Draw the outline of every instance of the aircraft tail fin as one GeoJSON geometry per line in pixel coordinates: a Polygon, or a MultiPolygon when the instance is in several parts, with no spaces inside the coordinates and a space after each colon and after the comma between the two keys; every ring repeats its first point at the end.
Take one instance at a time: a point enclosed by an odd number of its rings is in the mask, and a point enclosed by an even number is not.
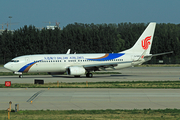
{"type": "Polygon", "coordinates": [[[131,48],[127,50],[123,51],[123,53],[137,53],[141,54],[144,53],[145,50],[146,52],[145,51],[146,55],[150,54],[150,52],[153,40],[154,33],[156,24],[155,22],[151,22],[144,31],[137,41],[132,48],[131,48]]]}

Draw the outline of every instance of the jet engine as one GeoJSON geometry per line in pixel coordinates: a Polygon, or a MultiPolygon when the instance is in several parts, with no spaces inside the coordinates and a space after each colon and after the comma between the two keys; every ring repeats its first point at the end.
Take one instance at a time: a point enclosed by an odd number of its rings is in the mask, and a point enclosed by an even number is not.
{"type": "Polygon", "coordinates": [[[69,67],[66,71],[68,75],[76,75],[74,76],[78,75],[76,76],[81,75],[85,74],[85,69],[83,67],[79,67],[75,66],[76,67],[71,66],[73,67],[69,67]]]}

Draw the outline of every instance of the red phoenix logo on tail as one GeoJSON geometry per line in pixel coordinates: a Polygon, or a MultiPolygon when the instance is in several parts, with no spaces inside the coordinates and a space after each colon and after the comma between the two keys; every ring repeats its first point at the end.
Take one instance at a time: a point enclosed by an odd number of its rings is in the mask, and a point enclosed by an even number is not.
{"type": "Polygon", "coordinates": [[[145,50],[147,50],[150,44],[151,44],[149,40],[151,39],[151,36],[146,37],[144,40],[141,41],[142,45],[142,48],[145,50]]]}

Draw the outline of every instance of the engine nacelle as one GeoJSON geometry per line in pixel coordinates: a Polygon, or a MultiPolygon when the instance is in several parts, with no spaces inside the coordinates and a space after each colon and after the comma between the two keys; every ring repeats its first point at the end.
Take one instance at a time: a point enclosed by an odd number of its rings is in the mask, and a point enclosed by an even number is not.
{"type": "Polygon", "coordinates": [[[71,66],[73,67],[69,67],[66,71],[68,75],[81,75],[85,74],[85,69],[82,67],[75,67],[71,66]]]}

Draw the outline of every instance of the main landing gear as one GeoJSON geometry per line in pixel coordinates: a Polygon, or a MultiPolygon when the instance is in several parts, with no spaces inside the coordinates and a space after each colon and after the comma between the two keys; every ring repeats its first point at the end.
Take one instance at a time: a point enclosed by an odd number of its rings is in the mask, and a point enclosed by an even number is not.
{"type": "Polygon", "coordinates": [[[88,72],[86,75],[86,77],[92,78],[93,76],[93,74],[88,72]]]}
{"type": "Polygon", "coordinates": [[[19,78],[22,78],[23,76],[24,75],[19,75],[19,78]]]}

